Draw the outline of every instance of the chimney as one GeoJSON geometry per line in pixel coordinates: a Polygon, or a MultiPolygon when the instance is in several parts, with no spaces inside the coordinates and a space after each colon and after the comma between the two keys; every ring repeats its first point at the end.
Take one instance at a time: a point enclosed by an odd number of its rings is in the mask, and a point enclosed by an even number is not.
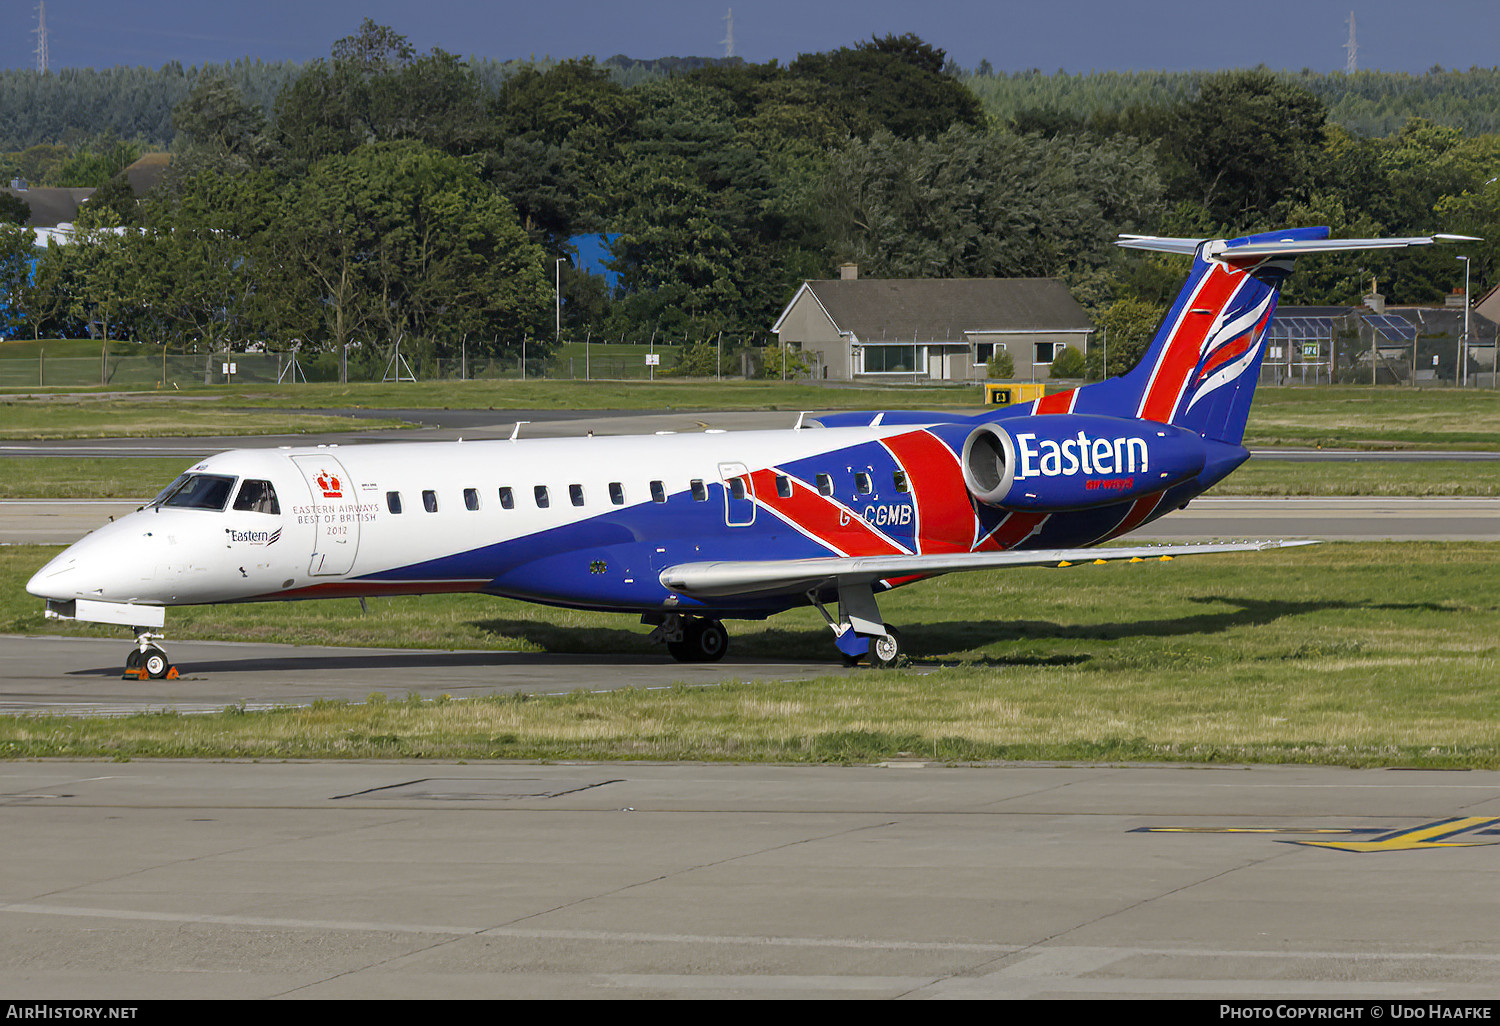
{"type": "Polygon", "coordinates": [[[840,280],[847,281],[857,280],[858,276],[858,268],[856,263],[850,262],[839,264],[839,276],[840,280]]]}

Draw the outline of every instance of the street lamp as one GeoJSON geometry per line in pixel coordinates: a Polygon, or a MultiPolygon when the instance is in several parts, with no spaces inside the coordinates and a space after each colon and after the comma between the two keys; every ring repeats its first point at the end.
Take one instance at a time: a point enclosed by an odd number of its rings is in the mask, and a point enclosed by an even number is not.
{"type": "Polygon", "coordinates": [[[1461,385],[1466,384],[1467,357],[1467,350],[1470,334],[1470,256],[1459,256],[1455,258],[1465,263],[1464,309],[1465,311],[1463,336],[1460,341],[1459,354],[1460,367],[1456,373],[1456,381],[1461,385]]]}
{"type": "Polygon", "coordinates": [[[555,287],[556,309],[555,332],[555,342],[560,343],[560,268],[562,263],[567,261],[566,257],[556,258],[555,265],[555,287]]]}

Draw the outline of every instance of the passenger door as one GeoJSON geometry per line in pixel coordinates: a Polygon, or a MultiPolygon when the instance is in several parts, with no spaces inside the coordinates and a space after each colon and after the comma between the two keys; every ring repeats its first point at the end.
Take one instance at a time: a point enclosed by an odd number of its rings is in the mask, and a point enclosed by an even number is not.
{"type": "Polygon", "coordinates": [[[312,497],[312,515],[315,519],[314,545],[308,572],[311,576],[334,576],[348,573],[353,567],[358,548],[360,520],[354,483],[337,459],[326,454],[291,456],[307,483],[312,497]]]}
{"type": "Polygon", "coordinates": [[[751,526],[755,521],[756,507],[753,483],[747,467],[742,463],[719,463],[718,468],[725,491],[725,522],[727,526],[736,527],[751,526]]]}

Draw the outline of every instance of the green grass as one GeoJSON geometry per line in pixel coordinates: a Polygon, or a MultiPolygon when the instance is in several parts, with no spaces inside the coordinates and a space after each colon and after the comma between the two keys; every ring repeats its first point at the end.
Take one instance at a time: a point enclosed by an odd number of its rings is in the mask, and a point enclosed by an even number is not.
{"type": "Polygon", "coordinates": [[[1500,497],[1500,460],[1463,462],[1454,460],[1392,461],[1385,460],[1304,462],[1253,458],[1205,494],[1216,496],[1383,496],[1394,497],[1461,496],[1500,497]]]}
{"type": "MultiPolygon", "coordinates": [[[[745,682],[717,687],[460,701],[389,700],[257,713],[230,710],[214,716],[143,715],[110,720],[42,716],[0,717],[0,753],[13,757],[496,758],[864,762],[906,755],[944,760],[1124,760],[1500,767],[1500,585],[1498,544],[1348,544],[1146,563],[956,575],[906,588],[882,599],[882,612],[902,629],[912,663],[893,672],[862,671],[795,682],[745,682]]],[[[586,652],[651,651],[633,617],[554,610],[475,596],[372,600],[368,617],[351,601],[173,610],[168,637],[586,652]]],[[[762,624],[731,624],[732,652],[761,659],[835,659],[828,633],[812,610],[794,610],[762,624]]],[[[21,548],[0,552],[0,630],[13,633],[111,633],[42,621],[36,601],[16,592],[51,549],[21,548]]]]}
{"type": "Polygon", "coordinates": [[[18,397],[0,400],[0,438],[16,440],[45,440],[123,437],[245,436],[267,434],[300,434],[408,426],[394,419],[357,419],[334,416],[226,408],[215,402],[198,403],[164,398],[160,400],[121,400],[91,397],[35,399],[18,397]]]}
{"type": "Polygon", "coordinates": [[[1246,432],[1245,444],[1253,446],[1283,445],[1334,448],[1415,449],[1463,449],[1493,451],[1500,448],[1500,392],[1492,390],[1416,389],[1408,387],[1340,386],[1332,387],[1258,388],[1246,432]]]}

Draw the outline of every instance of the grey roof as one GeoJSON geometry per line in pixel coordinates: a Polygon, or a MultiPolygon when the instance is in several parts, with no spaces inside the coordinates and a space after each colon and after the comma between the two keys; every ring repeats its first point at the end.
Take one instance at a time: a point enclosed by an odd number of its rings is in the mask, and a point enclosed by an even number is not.
{"type": "Polygon", "coordinates": [[[54,227],[58,224],[76,222],[79,207],[96,191],[92,188],[70,188],[35,187],[22,190],[7,188],[3,191],[26,202],[31,210],[27,225],[33,227],[54,227]]]}
{"type": "Polygon", "coordinates": [[[894,279],[869,278],[848,280],[812,280],[805,283],[840,331],[852,332],[862,341],[901,340],[962,340],[965,333],[992,331],[1086,332],[1094,329],[1089,317],[1060,280],[1044,278],[894,279]]]}

